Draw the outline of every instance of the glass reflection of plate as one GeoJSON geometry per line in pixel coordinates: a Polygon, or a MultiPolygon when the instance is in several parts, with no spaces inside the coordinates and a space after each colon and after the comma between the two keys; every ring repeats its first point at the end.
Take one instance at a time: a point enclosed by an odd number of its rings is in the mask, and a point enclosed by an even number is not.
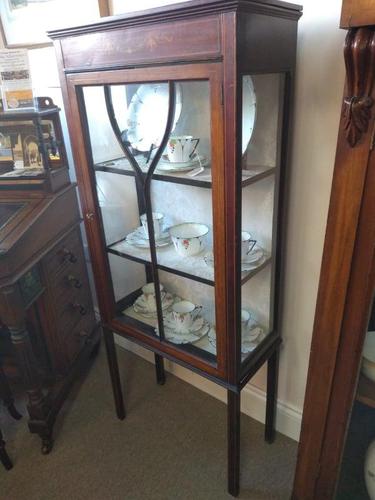
{"type": "MultiPolygon", "coordinates": [[[[126,236],[125,241],[133,246],[140,248],[149,248],[150,244],[149,239],[145,236],[143,227],[138,227],[136,230],[130,233],[126,236]]],[[[157,248],[167,246],[171,243],[171,238],[168,231],[164,231],[156,241],[155,240],[155,245],[157,248]]]]}
{"type": "MultiPolygon", "coordinates": [[[[127,120],[128,128],[126,132],[126,138],[130,142],[131,146],[139,151],[145,152],[149,151],[152,145],[159,146],[163,137],[167,121],[169,104],[169,87],[167,83],[152,83],[140,85],[137,91],[132,98],[128,110],[127,120]]],[[[175,114],[172,128],[172,132],[180,116],[182,107],[182,90],[180,84],[175,84],[176,92],[175,114]]]]}
{"type": "Polygon", "coordinates": [[[246,152],[252,136],[254,128],[256,116],[256,96],[253,82],[252,78],[248,75],[243,77],[243,101],[242,124],[242,155],[246,152]]]}

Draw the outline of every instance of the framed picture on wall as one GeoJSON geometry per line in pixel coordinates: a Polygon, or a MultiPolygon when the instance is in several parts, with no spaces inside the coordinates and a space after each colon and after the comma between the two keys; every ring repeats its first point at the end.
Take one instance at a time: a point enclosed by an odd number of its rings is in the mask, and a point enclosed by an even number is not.
{"type": "Polygon", "coordinates": [[[100,17],[109,15],[109,9],[108,0],[0,0],[0,10],[1,28],[5,47],[10,48],[44,46],[52,43],[45,33],[49,30],[58,27],[64,27],[89,23],[94,21],[100,17]]]}

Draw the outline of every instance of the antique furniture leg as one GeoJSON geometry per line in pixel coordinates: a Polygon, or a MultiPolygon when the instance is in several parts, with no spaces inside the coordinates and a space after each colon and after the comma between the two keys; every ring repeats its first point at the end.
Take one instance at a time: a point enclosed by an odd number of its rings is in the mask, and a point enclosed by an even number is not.
{"type": "Polygon", "coordinates": [[[0,461],[8,471],[9,470],[13,467],[13,465],[6,451],[5,446],[5,442],[4,442],[1,430],[0,431],[0,461]]]}
{"type": "Polygon", "coordinates": [[[11,392],[9,386],[8,382],[4,373],[1,366],[1,359],[0,362],[0,398],[3,399],[4,403],[7,408],[9,413],[14,419],[18,420],[22,418],[22,416],[17,410],[14,405],[14,400],[11,392]]]}
{"type": "Polygon", "coordinates": [[[160,385],[164,385],[166,380],[165,374],[164,363],[163,357],[157,354],[155,354],[155,359],[156,373],[157,383],[160,385]]]}
{"type": "Polygon", "coordinates": [[[228,414],[227,422],[228,428],[227,430],[228,434],[228,492],[233,496],[238,496],[239,492],[240,460],[240,393],[236,393],[232,391],[228,390],[228,401],[227,399],[228,406],[227,410],[228,414]]]}
{"type": "Polygon", "coordinates": [[[275,424],[276,406],[278,378],[279,349],[278,346],[268,360],[267,373],[267,394],[266,411],[265,434],[265,439],[268,443],[272,443],[275,438],[275,424]]]}
{"type": "Polygon", "coordinates": [[[103,333],[104,337],[111,380],[115,403],[117,416],[120,420],[124,419],[126,414],[124,404],[121,385],[116,351],[114,341],[114,336],[112,331],[105,327],[103,327],[103,333]]]}
{"type": "MultiPolygon", "coordinates": [[[[38,373],[36,368],[37,364],[25,322],[25,312],[21,295],[18,286],[15,285],[2,290],[0,302],[0,315],[4,324],[8,327],[12,343],[14,347],[18,363],[18,367],[21,373],[28,398],[28,412],[30,417],[29,424],[30,429],[39,434],[43,441],[43,450],[46,449],[45,436],[45,430],[48,426],[47,418],[49,409],[46,399],[43,394],[41,388],[38,373]]],[[[52,446],[51,431],[49,431],[48,450],[49,452],[52,446]]]]}

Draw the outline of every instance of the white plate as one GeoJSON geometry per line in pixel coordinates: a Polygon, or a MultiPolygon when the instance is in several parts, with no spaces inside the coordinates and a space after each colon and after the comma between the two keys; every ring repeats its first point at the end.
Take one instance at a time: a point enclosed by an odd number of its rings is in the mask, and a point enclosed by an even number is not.
{"type": "Polygon", "coordinates": [[[243,101],[242,124],[242,154],[245,153],[250,143],[254,128],[256,117],[256,96],[253,82],[252,78],[248,75],[243,77],[243,101]]]}
{"type": "MultiPolygon", "coordinates": [[[[256,245],[251,252],[250,252],[245,260],[241,262],[241,271],[243,272],[252,270],[256,268],[260,264],[264,257],[264,250],[260,246],[256,245]]],[[[208,267],[214,268],[214,257],[213,252],[208,252],[204,257],[205,262],[208,267]]]]}
{"type": "MultiPolygon", "coordinates": [[[[242,354],[246,354],[251,352],[259,345],[262,340],[264,340],[265,336],[264,332],[263,331],[255,338],[257,339],[244,339],[241,344],[241,352],[242,354]]],[[[211,328],[208,334],[208,338],[211,345],[216,349],[216,332],[214,327],[211,327],[211,328]]]]}
{"type": "MultiPolygon", "coordinates": [[[[135,312],[149,318],[153,318],[157,317],[157,311],[152,311],[148,310],[144,301],[144,296],[142,295],[137,298],[133,305],[133,308],[135,312]]],[[[167,292],[162,302],[162,310],[164,311],[170,307],[174,303],[175,299],[173,295],[167,292]]]]}
{"type": "Polygon", "coordinates": [[[184,172],[189,171],[199,166],[205,166],[209,164],[206,158],[202,157],[199,159],[195,157],[191,161],[187,162],[171,162],[165,159],[160,160],[157,167],[157,171],[170,172],[184,172]]]}
{"type": "MultiPolygon", "coordinates": [[[[169,104],[169,87],[167,83],[151,83],[140,85],[137,91],[132,97],[128,110],[127,117],[127,123],[126,138],[131,144],[131,146],[139,151],[148,152],[152,145],[159,146],[165,131],[167,121],[169,104]]],[[[175,85],[176,93],[175,114],[172,127],[173,131],[180,116],[182,108],[182,92],[181,85],[177,83],[175,85]]]]}
{"type": "MultiPolygon", "coordinates": [[[[186,333],[177,332],[173,328],[168,326],[168,322],[172,327],[173,323],[169,323],[167,318],[169,317],[168,313],[164,321],[164,334],[166,339],[171,342],[177,344],[182,344],[193,343],[198,341],[208,333],[211,327],[209,323],[205,319],[200,316],[198,316],[194,322],[190,331],[186,333]],[[203,325],[199,329],[198,327],[203,321],[203,325]]],[[[156,328],[155,331],[158,336],[158,328],[156,328]]]]}
{"type": "MultiPolygon", "coordinates": [[[[126,236],[125,241],[133,246],[140,248],[150,248],[150,241],[146,237],[144,233],[143,227],[139,227],[134,231],[126,236]]],[[[155,245],[157,248],[167,246],[171,243],[171,238],[168,231],[164,231],[159,238],[155,241],[155,245]]]]}

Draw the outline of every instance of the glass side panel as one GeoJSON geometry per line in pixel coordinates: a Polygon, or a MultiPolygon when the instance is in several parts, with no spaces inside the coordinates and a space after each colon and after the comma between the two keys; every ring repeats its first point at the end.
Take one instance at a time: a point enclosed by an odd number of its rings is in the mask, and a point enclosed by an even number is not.
{"type": "Polygon", "coordinates": [[[284,74],[258,74],[256,75],[244,75],[242,82],[242,173],[243,183],[242,196],[241,233],[239,237],[241,248],[241,277],[242,283],[241,306],[241,352],[243,361],[253,353],[270,332],[274,331],[274,289],[278,190],[280,170],[280,151],[284,88],[284,74]]]}
{"type": "Polygon", "coordinates": [[[165,82],[83,87],[83,96],[91,145],[92,165],[94,171],[118,314],[123,322],[135,325],[144,333],[173,344],[182,350],[196,354],[213,363],[216,357],[214,320],[215,316],[214,259],[212,252],[213,231],[211,177],[211,137],[210,90],[208,81],[183,81],[170,84],[165,82]],[[154,286],[159,281],[159,293],[154,286]],[[172,96],[174,92],[174,112],[172,96]]]}
{"type": "Polygon", "coordinates": [[[375,498],[375,380],[375,302],[372,309],[362,356],[362,362],[356,399],[353,406],[343,457],[335,500],[345,500],[349,499],[364,500],[375,498]]]}

